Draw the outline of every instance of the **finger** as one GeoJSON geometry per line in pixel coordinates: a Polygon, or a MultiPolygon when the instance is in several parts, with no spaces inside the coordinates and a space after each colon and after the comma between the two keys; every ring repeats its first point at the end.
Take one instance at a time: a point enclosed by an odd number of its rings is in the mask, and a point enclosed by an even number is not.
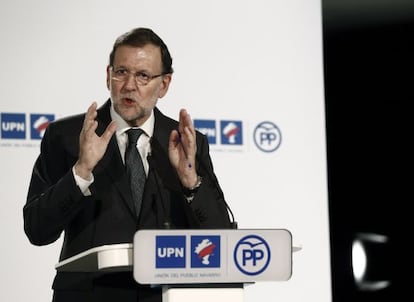
{"type": "Polygon", "coordinates": [[[97,107],[97,103],[95,102],[93,102],[88,108],[86,113],[85,116],[83,127],[83,131],[87,132],[94,123],[95,117],[96,119],[97,113],[96,109],[97,107]]]}
{"type": "MultiPolygon", "coordinates": [[[[86,135],[89,135],[92,131],[94,127],[97,123],[95,120],[85,120],[84,124],[83,131],[86,135]]],[[[96,130],[96,127],[95,128],[96,130]]]]}
{"type": "Polygon", "coordinates": [[[191,117],[188,117],[188,120],[185,127],[186,128],[189,130],[189,135],[193,136],[194,138],[196,134],[196,132],[194,126],[192,122],[191,117]]]}
{"type": "Polygon", "coordinates": [[[176,130],[172,130],[172,131],[169,138],[169,148],[171,149],[175,149],[180,140],[178,131],[176,130]]]}
{"type": "Polygon", "coordinates": [[[83,129],[82,130],[84,137],[89,139],[96,135],[96,133],[95,132],[98,126],[98,122],[94,119],[89,119],[91,120],[85,120],[83,129]]]}
{"type": "Polygon", "coordinates": [[[196,136],[195,132],[190,129],[189,127],[185,127],[184,131],[185,135],[185,139],[183,143],[183,147],[185,148],[187,154],[190,155],[195,154],[196,148],[196,136]]]}
{"type": "Polygon", "coordinates": [[[180,110],[179,115],[179,124],[178,128],[180,133],[184,132],[184,119],[183,110],[180,110]]]}
{"type": "Polygon", "coordinates": [[[184,109],[183,108],[180,112],[180,132],[183,133],[185,132],[185,128],[188,127],[191,133],[191,135],[195,136],[195,130],[193,122],[189,113],[184,109]]]}
{"type": "Polygon", "coordinates": [[[95,132],[98,126],[98,122],[96,120],[92,120],[91,122],[90,120],[90,125],[88,129],[85,130],[85,137],[89,139],[90,138],[91,138],[95,135],[97,134],[95,132]]]}
{"type": "Polygon", "coordinates": [[[97,107],[97,103],[95,102],[94,102],[88,107],[85,118],[88,119],[93,119],[95,118],[97,113],[96,111],[97,107]]]}
{"type": "Polygon", "coordinates": [[[195,131],[193,122],[191,117],[190,114],[187,113],[185,117],[185,123],[186,127],[188,127],[193,135],[195,135],[195,131]]]}
{"type": "Polygon", "coordinates": [[[187,137],[193,141],[195,139],[196,133],[194,126],[194,125],[190,116],[187,112],[186,114],[182,116],[182,121],[181,119],[182,127],[181,134],[187,137]]]}
{"type": "Polygon", "coordinates": [[[181,110],[180,108],[180,113],[179,113],[181,118],[184,118],[188,113],[186,109],[182,108],[181,110]]]}
{"type": "Polygon", "coordinates": [[[185,109],[181,109],[180,112],[180,119],[182,123],[187,124],[189,123],[187,122],[191,122],[191,118],[187,110],[185,109]]]}
{"type": "Polygon", "coordinates": [[[191,118],[186,109],[181,109],[179,114],[180,130],[182,132],[184,132],[184,127],[189,126],[187,125],[192,124],[191,118]]]}

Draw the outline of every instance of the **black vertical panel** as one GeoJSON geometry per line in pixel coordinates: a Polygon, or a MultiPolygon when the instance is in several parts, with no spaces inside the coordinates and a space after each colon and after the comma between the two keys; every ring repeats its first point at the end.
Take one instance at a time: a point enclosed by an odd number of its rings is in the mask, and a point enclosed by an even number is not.
{"type": "MultiPolygon", "coordinates": [[[[413,136],[410,127],[414,86],[414,68],[413,64],[414,50],[414,14],[411,22],[407,17],[400,21],[396,18],[391,22],[376,22],[372,15],[369,23],[355,22],[343,25],[324,21],[324,61],[328,164],[329,198],[332,268],[333,302],[352,301],[390,301],[397,296],[397,289],[401,290],[398,276],[402,273],[401,265],[411,257],[403,251],[412,239],[405,237],[406,245],[400,245],[402,227],[410,227],[403,222],[411,194],[407,195],[407,178],[411,171],[408,166],[407,148],[413,136]],[[370,259],[372,271],[370,278],[391,280],[391,286],[377,291],[362,290],[355,284],[352,273],[351,256],[352,241],[361,233],[373,233],[383,235],[390,239],[388,243],[375,251],[375,255],[370,259]],[[397,248],[401,248],[401,252],[393,253],[397,248]]],[[[324,20],[334,20],[329,11],[324,9],[324,20]]]]}

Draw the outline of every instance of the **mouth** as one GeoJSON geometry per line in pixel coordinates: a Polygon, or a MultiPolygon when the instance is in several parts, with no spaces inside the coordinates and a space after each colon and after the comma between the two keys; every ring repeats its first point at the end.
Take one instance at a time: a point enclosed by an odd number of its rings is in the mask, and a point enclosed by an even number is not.
{"type": "Polygon", "coordinates": [[[127,105],[130,106],[134,105],[135,104],[135,100],[130,98],[122,98],[122,102],[127,105]]]}

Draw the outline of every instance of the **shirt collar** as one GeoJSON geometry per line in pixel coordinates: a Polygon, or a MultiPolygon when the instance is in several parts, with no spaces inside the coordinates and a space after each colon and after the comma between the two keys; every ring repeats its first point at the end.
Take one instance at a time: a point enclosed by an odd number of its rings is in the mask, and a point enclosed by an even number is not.
{"type": "MultiPolygon", "coordinates": [[[[131,128],[131,126],[127,124],[127,123],[114,109],[113,104],[111,104],[110,111],[111,119],[115,121],[116,121],[117,125],[116,135],[118,136],[123,134],[126,131],[131,128]]],[[[155,120],[154,113],[152,109],[150,117],[138,128],[140,128],[144,131],[147,136],[151,137],[153,136],[155,120]]]]}

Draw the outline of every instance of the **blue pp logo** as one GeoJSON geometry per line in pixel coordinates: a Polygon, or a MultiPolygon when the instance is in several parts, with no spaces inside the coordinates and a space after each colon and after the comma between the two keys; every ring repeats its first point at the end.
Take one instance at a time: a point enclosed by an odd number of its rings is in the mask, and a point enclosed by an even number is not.
{"type": "Polygon", "coordinates": [[[234,261],[238,269],[243,273],[250,276],[257,275],[265,271],[268,266],[270,262],[271,256],[270,248],[266,241],[262,238],[256,235],[249,235],[241,239],[237,244],[234,251],[234,261]]]}
{"type": "Polygon", "coordinates": [[[216,124],[215,120],[194,120],[194,127],[199,131],[205,135],[206,135],[208,140],[209,144],[216,144],[217,141],[216,124]]]}
{"type": "Polygon", "coordinates": [[[156,268],[185,268],[185,252],[186,236],[156,236],[156,268]]]}
{"type": "Polygon", "coordinates": [[[282,140],[281,130],[272,122],[265,121],[256,126],[254,133],[254,141],[257,147],[261,150],[265,152],[272,152],[279,148],[282,140]]]}
{"type": "Polygon", "coordinates": [[[42,139],[45,131],[50,122],[54,120],[55,118],[53,114],[31,114],[30,117],[30,121],[31,129],[30,134],[31,132],[31,139],[42,139]]]}
{"type": "Polygon", "coordinates": [[[220,236],[191,236],[191,267],[202,268],[220,268],[220,236]]]}
{"type": "Polygon", "coordinates": [[[26,139],[26,119],[24,113],[1,113],[1,138],[6,139],[26,139]]]}
{"type": "Polygon", "coordinates": [[[221,135],[221,143],[224,145],[242,145],[243,141],[242,137],[243,137],[242,125],[242,121],[221,121],[220,123],[221,135]]]}

